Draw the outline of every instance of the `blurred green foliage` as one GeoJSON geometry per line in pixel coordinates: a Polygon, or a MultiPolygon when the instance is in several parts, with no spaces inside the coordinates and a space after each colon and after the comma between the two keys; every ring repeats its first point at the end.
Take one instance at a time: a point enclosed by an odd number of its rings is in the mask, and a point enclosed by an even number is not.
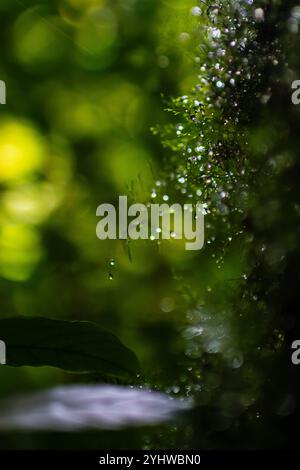
{"type": "MultiPolygon", "coordinates": [[[[7,84],[7,104],[0,109],[0,268],[1,316],[41,316],[61,319],[92,320],[114,332],[139,356],[146,376],[169,382],[177,377],[176,357],[179,342],[176,324],[183,312],[177,304],[177,288],[172,279],[173,264],[183,256],[182,248],[158,250],[155,244],[138,243],[133,246],[101,242],[96,237],[96,207],[103,202],[114,202],[121,193],[145,201],[149,199],[154,176],[162,164],[162,149],[158,140],[151,136],[150,127],[166,120],[161,95],[177,94],[194,72],[185,36],[186,24],[193,31],[198,21],[189,14],[193,1],[173,2],[146,0],[104,1],[100,0],[24,1],[18,0],[0,3],[1,39],[4,45],[0,60],[1,79],[7,84]]],[[[2,367],[0,389],[1,395],[73,381],[86,380],[102,380],[102,377],[78,378],[51,368],[31,368],[13,369],[2,367]]]]}
{"type": "Polygon", "coordinates": [[[169,254],[160,255],[154,246],[132,246],[132,263],[125,248],[120,243],[111,245],[99,242],[95,236],[96,208],[100,203],[115,200],[119,194],[136,194],[145,200],[149,196],[155,168],[160,165],[162,151],[157,140],[152,139],[149,129],[154,124],[165,119],[160,93],[175,93],[185,78],[181,55],[184,48],[179,36],[184,19],[189,19],[190,1],[170,7],[167,2],[137,1],[102,2],[104,1],[1,2],[1,32],[5,47],[0,59],[1,77],[7,84],[7,105],[1,108],[0,152],[1,210],[0,263],[3,315],[41,315],[61,318],[92,319],[107,325],[119,332],[147,356],[149,352],[139,328],[165,319],[159,308],[159,303],[171,290],[169,254]],[[114,281],[110,281],[109,258],[115,258],[114,281]],[[152,295],[156,285],[157,273],[161,271],[160,293],[152,295]]]}

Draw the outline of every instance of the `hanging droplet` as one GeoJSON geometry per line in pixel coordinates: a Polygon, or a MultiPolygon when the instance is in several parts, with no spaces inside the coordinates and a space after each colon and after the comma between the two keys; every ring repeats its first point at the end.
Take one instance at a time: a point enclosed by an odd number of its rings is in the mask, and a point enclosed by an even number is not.
{"type": "Polygon", "coordinates": [[[108,276],[111,281],[114,279],[113,271],[115,267],[115,260],[114,258],[110,258],[108,262],[109,270],[109,276],[108,276]]]}

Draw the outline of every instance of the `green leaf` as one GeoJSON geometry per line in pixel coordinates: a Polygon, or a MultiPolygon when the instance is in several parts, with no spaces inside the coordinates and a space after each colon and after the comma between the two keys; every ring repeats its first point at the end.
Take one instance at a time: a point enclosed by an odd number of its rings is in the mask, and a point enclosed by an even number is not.
{"type": "Polygon", "coordinates": [[[138,372],[139,368],[137,359],[133,352],[123,345],[116,336],[93,323],[84,321],[66,321],[37,317],[15,317],[0,320],[0,339],[6,343],[6,362],[8,366],[52,366],[70,371],[83,373],[96,372],[106,375],[123,378],[127,378],[138,372]]]}

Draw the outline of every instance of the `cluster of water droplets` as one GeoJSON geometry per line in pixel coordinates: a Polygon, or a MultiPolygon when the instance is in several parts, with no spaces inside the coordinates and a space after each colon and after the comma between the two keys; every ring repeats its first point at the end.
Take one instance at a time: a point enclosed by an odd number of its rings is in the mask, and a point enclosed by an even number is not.
{"type": "MultiPolygon", "coordinates": [[[[167,147],[173,151],[168,175],[158,181],[150,197],[157,201],[165,196],[169,197],[172,192],[194,203],[201,200],[206,216],[206,252],[210,252],[216,264],[221,268],[227,247],[244,232],[243,227],[244,208],[247,204],[249,183],[252,177],[252,168],[247,158],[248,144],[246,136],[242,130],[250,114],[248,107],[254,102],[265,105],[271,97],[271,90],[262,88],[262,71],[268,66],[277,67],[282,59],[276,39],[272,44],[258,40],[260,28],[266,19],[266,14],[259,1],[251,0],[232,0],[225,2],[218,0],[212,2],[201,2],[190,11],[196,17],[208,16],[201,22],[202,36],[195,58],[195,63],[198,70],[197,82],[192,92],[173,100],[173,106],[180,120],[173,129],[168,128],[163,135],[167,147]],[[224,243],[219,243],[223,235],[224,243]]],[[[205,368],[209,364],[221,365],[232,372],[243,368],[245,359],[234,330],[232,319],[227,310],[213,309],[208,305],[200,305],[187,311],[186,326],[181,332],[185,347],[185,371],[176,383],[168,388],[168,393],[191,395],[220,389],[220,420],[216,425],[222,429],[254,402],[254,393],[237,393],[222,391],[222,380],[219,374],[205,368]]],[[[300,21],[300,14],[295,10],[293,20],[300,21]]],[[[207,294],[212,292],[208,285],[207,294]]]]}
{"type": "MultiPolygon", "coordinates": [[[[271,90],[261,87],[262,70],[267,66],[279,66],[280,52],[276,42],[263,44],[257,39],[260,27],[265,21],[265,12],[260,2],[252,0],[231,0],[226,2],[217,0],[213,2],[200,2],[192,8],[191,15],[201,18],[201,39],[196,52],[195,61],[198,71],[198,80],[192,92],[173,100],[172,105],[181,119],[173,129],[167,128],[163,134],[166,145],[174,152],[169,162],[170,172],[161,182],[162,193],[154,187],[151,197],[157,201],[161,198],[170,198],[168,187],[175,191],[174,199],[184,196],[190,203],[203,202],[205,214],[210,216],[207,228],[206,241],[213,246],[214,240],[210,232],[216,232],[216,224],[223,224],[223,250],[230,244],[235,237],[241,235],[243,209],[247,203],[249,182],[253,176],[247,158],[248,145],[247,136],[242,132],[249,116],[248,106],[254,102],[267,103],[271,96],[271,90]]],[[[219,265],[224,255],[211,254],[219,265]]]]}
{"type": "Polygon", "coordinates": [[[230,323],[227,312],[209,311],[201,304],[187,313],[187,320],[189,324],[183,331],[182,335],[187,341],[187,345],[185,353],[189,358],[196,359],[200,358],[205,354],[221,354],[227,362],[228,366],[234,369],[241,367],[243,363],[243,355],[238,349],[233,347],[234,342],[230,323]]]}

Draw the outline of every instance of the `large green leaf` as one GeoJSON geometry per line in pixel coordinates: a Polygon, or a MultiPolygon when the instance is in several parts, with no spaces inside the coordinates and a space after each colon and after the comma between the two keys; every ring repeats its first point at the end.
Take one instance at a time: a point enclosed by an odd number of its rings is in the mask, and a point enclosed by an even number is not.
{"type": "Polygon", "coordinates": [[[105,375],[125,378],[137,373],[138,369],[138,362],[136,356],[113,335],[96,324],[84,321],[66,321],[37,317],[17,317],[0,319],[0,339],[6,343],[7,366],[52,366],[75,372],[98,372],[105,375]]]}

